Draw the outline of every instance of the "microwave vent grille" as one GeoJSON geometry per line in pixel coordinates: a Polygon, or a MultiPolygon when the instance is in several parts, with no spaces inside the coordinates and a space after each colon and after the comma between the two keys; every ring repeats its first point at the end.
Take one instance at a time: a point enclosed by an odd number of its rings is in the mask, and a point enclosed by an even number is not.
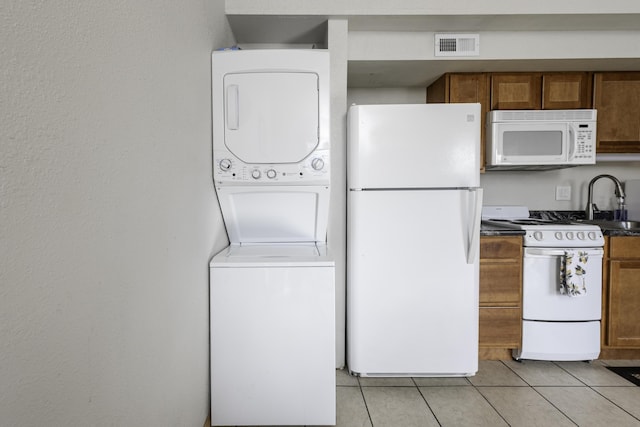
{"type": "Polygon", "coordinates": [[[499,110],[491,112],[493,121],[596,121],[596,110],[586,109],[578,109],[576,110],[499,110]]]}
{"type": "Polygon", "coordinates": [[[441,33],[439,34],[435,34],[435,56],[454,56],[458,57],[463,56],[479,56],[479,34],[451,34],[441,33]]]}

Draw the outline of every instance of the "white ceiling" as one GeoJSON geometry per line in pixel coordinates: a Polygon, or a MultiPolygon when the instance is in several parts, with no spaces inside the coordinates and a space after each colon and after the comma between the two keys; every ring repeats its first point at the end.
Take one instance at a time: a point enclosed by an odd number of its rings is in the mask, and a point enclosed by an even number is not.
{"type": "MultiPolygon", "coordinates": [[[[361,58],[348,60],[348,83],[350,87],[426,86],[445,72],[514,71],[575,71],[640,70],[640,57],[606,58],[600,54],[595,58],[510,60],[469,58],[458,59],[406,58],[401,60],[381,58],[370,60],[361,58]]],[[[334,17],[348,19],[348,31],[415,32],[552,31],[575,31],[640,32],[640,13],[612,14],[579,14],[511,15],[369,16],[359,15],[334,17]]],[[[323,15],[238,15],[229,14],[228,19],[238,44],[311,44],[323,46],[326,40],[327,20],[335,16],[323,15]]],[[[630,43],[639,44],[637,36],[630,43]]]]}

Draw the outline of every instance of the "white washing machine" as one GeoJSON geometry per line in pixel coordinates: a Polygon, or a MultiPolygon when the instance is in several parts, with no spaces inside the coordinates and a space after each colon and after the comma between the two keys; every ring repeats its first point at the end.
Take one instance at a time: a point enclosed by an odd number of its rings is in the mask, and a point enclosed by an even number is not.
{"type": "Polygon", "coordinates": [[[210,261],[211,383],[211,425],[335,425],[335,268],[326,246],[330,180],[329,133],[329,75],[328,52],[312,50],[215,51],[212,56],[213,141],[213,176],[230,244],[210,261]]]}

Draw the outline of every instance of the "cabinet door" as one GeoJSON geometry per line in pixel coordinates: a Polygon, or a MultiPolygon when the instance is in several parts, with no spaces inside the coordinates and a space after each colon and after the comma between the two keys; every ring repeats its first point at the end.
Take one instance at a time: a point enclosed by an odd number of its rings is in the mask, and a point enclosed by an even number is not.
{"type": "Polygon", "coordinates": [[[484,171],[485,163],[485,149],[486,119],[489,104],[488,99],[488,78],[486,74],[482,73],[475,74],[451,74],[449,100],[453,103],[481,103],[481,134],[480,163],[481,171],[484,171]]]}
{"type": "Polygon", "coordinates": [[[479,328],[479,345],[483,348],[515,348],[520,345],[521,327],[522,242],[520,236],[482,236],[480,243],[480,297],[479,328]]]}
{"type": "Polygon", "coordinates": [[[515,348],[520,345],[521,329],[521,312],[519,308],[480,308],[479,315],[479,346],[484,347],[515,348]]]}
{"type": "Polygon", "coordinates": [[[541,86],[542,77],[540,73],[520,73],[508,74],[499,73],[491,75],[491,109],[509,110],[510,109],[541,109],[541,95],[542,91],[541,86]]]}
{"type": "Polygon", "coordinates": [[[590,108],[591,104],[591,94],[589,73],[545,73],[542,78],[542,109],[577,109],[590,108]]]}
{"type": "Polygon", "coordinates": [[[640,261],[625,261],[611,260],[609,274],[609,302],[608,345],[619,347],[640,347],[640,261]]]}
{"type": "Polygon", "coordinates": [[[613,72],[611,73],[594,73],[594,99],[593,106],[597,111],[598,116],[597,125],[597,153],[632,153],[640,152],[640,72],[613,72]]]}
{"type": "Polygon", "coordinates": [[[480,305],[487,307],[519,307],[521,299],[522,244],[519,236],[506,237],[490,236],[482,236],[480,244],[480,305]]]}
{"type": "Polygon", "coordinates": [[[481,172],[484,172],[485,160],[485,146],[486,124],[486,117],[489,110],[489,76],[485,73],[458,73],[454,74],[445,74],[427,88],[427,103],[481,103],[481,133],[480,164],[481,172]]]}
{"type": "Polygon", "coordinates": [[[516,262],[487,262],[481,261],[480,268],[480,306],[487,306],[496,307],[507,306],[516,307],[520,305],[521,295],[520,296],[521,282],[521,270],[520,263],[516,262]]]}
{"type": "Polygon", "coordinates": [[[472,74],[454,74],[450,75],[450,80],[449,85],[450,89],[449,96],[449,102],[456,103],[482,103],[486,109],[487,91],[487,78],[486,74],[480,73],[474,73],[472,74]]]}

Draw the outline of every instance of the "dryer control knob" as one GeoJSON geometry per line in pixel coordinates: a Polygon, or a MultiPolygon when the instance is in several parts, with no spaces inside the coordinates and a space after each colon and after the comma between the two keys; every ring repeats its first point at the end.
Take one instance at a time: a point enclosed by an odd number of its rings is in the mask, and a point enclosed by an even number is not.
{"type": "Polygon", "coordinates": [[[251,173],[252,178],[257,179],[259,179],[261,177],[261,173],[260,170],[256,169],[254,169],[251,173]]]}
{"type": "Polygon", "coordinates": [[[266,174],[269,179],[271,179],[275,178],[277,174],[275,170],[274,169],[270,169],[266,171],[266,174]]]}
{"type": "Polygon", "coordinates": [[[312,168],[315,170],[320,170],[324,168],[324,160],[321,158],[314,158],[311,163],[312,168]]]}
{"type": "Polygon", "coordinates": [[[226,158],[220,160],[219,165],[220,169],[224,171],[228,171],[231,168],[232,164],[231,160],[226,158]]]}

